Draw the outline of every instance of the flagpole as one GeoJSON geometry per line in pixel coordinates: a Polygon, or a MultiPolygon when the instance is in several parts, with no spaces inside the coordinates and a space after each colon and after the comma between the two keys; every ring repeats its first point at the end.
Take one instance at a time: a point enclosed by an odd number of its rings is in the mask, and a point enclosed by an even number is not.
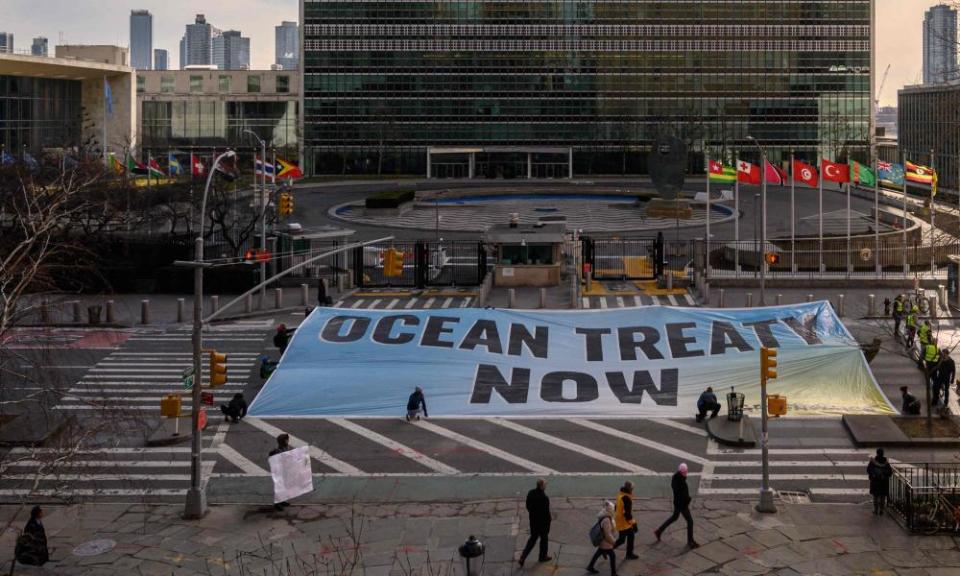
{"type": "Polygon", "coordinates": [[[761,163],[762,187],[761,216],[762,220],[761,239],[761,278],[760,307],[766,306],[765,299],[765,282],[767,265],[765,251],[766,247],[767,229],[767,188],[766,167],[768,162],[766,152],[761,148],[761,163]]]}
{"type": "Polygon", "coordinates": [[[708,155],[707,162],[706,202],[706,256],[704,268],[706,276],[709,279],[710,248],[711,238],[710,240],[711,230],[711,201],[710,160],[708,155]]]}
{"type": "Polygon", "coordinates": [[[879,185],[879,160],[878,156],[875,156],[874,161],[874,181],[875,203],[875,266],[877,274],[879,275],[881,271],[880,248],[880,242],[879,227],[880,223],[879,214],[879,196],[880,192],[879,185]]]}
{"type": "Polygon", "coordinates": [[[739,278],[740,270],[740,217],[739,202],[740,192],[739,169],[739,156],[735,152],[735,164],[736,172],[734,205],[735,203],[735,248],[734,252],[735,268],[735,276],[739,278]]]}
{"type": "Polygon", "coordinates": [[[849,180],[846,184],[847,193],[846,196],[846,224],[846,274],[849,279],[851,271],[851,242],[852,238],[851,229],[851,184],[849,180]]]}
{"type": "Polygon", "coordinates": [[[930,149],[930,166],[933,178],[931,182],[930,205],[930,222],[931,226],[930,239],[931,261],[931,265],[930,269],[931,275],[935,272],[936,265],[935,242],[935,213],[936,215],[935,202],[936,172],[934,149],[930,149]]]}
{"type": "Polygon", "coordinates": [[[107,161],[107,106],[108,106],[106,89],[105,88],[107,84],[107,78],[106,75],[103,76],[104,88],[101,90],[103,94],[103,128],[102,132],[103,146],[103,158],[105,165],[107,161]]]}
{"type": "MultiPolygon", "coordinates": [[[[902,187],[903,196],[902,201],[903,201],[902,236],[902,240],[903,252],[902,257],[903,271],[905,275],[908,273],[907,252],[908,239],[907,238],[907,220],[908,212],[907,205],[908,183],[904,172],[902,187]]],[[[901,165],[904,169],[905,173],[905,154],[901,153],[901,165]]]]}
{"type": "Polygon", "coordinates": [[[795,246],[795,170],[795,160],[794,151],[791,150],[790,172],[791,176],[790,218],[791,220],[790,230],[791,238],[791,272],[796,272],[796,263],[795,259],[796,255],[795,246]]]}
{"type": "Polygon", "coordinates": [[[818,230],[818,253],[819,265],[818,269],[822,274],[824,271],[824,257],[823,252],[824,248],[823,225],[823,162],[821,158],[820,167],[820,176],[818,179],[818,230]]]}

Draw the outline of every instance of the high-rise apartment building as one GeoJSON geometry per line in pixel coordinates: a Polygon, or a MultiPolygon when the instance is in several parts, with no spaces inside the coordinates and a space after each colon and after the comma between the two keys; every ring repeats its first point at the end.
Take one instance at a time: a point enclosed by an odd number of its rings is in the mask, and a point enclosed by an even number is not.
{"type": "Polygon", "coordinates": [[[165,49],[154,49],[153,55],[154,63],[153,69],[163,71],[167,70],[169,65],[168,60],[168,51],[165,49]]]}
{"type": "Polygon", "coordinates": [[[229,30],[215,35],[213,41],[213,62],[220,70],[239,70],[250,69],[250,39],[242,36],[241,31],[229,30]]]}
{"type": "Polygon", "coordinates": [[[140,70],[150,70],[153,66],[153,16],[148,10],[131,10],[130,21],[130,61],[133,68],[140,70]]]}
{"type": "Polygon", "coordinates": [[[960,78],[957,70],[958,60],[957,39],[958,25],[957,10],[949,5],[942,4],[931,8],[925,13],[923,28],[923,84],[936,84],[960,78]]]}
{"type": "Polygon", "coordinates": [[[14,53],[14,36],[12,33],[0,32],[0,53],[6,52],[10,53],[14,53]]]}
{"type": "Polygon", "coordinates": [[[203,14],[197,14],[193,24],[188,24],[180,44],[180,64],[181,70],[189,65],[209,65],[214,63],[213,40],[215,36],[219,31],[207,22],[203,14]]]}
{"type": "Polygon", "coordinates": [[[275,63],[284,70],[296,70],[299,66],[299,27],[297,22],[283,21],[281,25],[275,27],[275,63]]]}
{"type": "Polygon", "coordinates": [[[48,56],[48,38],[40,36],[42,37],[33,38],[31,48],[31,55],[38,56],[48,56]]]}
{"type": "Polygon", "coordinates": [[[756,137],[774,163],[788,160],[792,149],[802,159],[851,157],[868,163],[873,123],[871,87],[875,70],[872,49],[874,0],[682,0],[549,2],[464,0],[459,2],[368,2],[361,0],[303,0],[303,143],[305,168],[311,173],[428,173],[428,155],[434,160],[429,173],[437,177],[441,156],[445,174],[485,176],[564,176],[569,156],[576,174],[645,173],[653,145],[664,134],[674,134],[688,143],[688,171],[703,173],[705,156],[732,161],[735,153],[757,163],[756,137]]]}

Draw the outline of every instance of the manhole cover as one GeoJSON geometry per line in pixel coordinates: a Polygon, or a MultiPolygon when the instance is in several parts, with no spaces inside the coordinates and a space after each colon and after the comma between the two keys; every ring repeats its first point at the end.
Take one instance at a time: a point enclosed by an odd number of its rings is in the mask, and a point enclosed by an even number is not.
{"type": "Polygon", "coordinates": [[[73,549],[73,555],[83,557],[87,557],[100,555],[110,551],[116,546],[116,541],[109,539],[98,539],[89,541],[82,544],[73,549]]]}

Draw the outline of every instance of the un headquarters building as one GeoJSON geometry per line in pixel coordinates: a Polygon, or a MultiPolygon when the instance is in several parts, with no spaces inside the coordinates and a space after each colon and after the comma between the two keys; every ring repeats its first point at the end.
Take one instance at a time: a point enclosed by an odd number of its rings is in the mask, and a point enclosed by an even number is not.
{"type": "Polygon", "coordinates": [[[415,174],[436,177],[518,178],[647,173],[648,157],[662,135],[677,137],[686,144],[690,172],[703,172],[704,157],[759,156],[751,136],[765,147],[772,161],[784,161],[793,150],[799,158],[871,159],[874,0],[302,0],[304,83],[302,110],[303,160],[309,174],[415,174]]]}

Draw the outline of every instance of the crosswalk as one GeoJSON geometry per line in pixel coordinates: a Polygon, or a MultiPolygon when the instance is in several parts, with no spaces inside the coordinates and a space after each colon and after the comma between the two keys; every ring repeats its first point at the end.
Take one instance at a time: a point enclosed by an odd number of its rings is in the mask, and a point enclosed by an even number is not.
{"type": "Polygon", "coordinates": [[[581,305],[583,309],[629,308],[651,306],[697,307],[697,303],[689,292],[678,295],[658,295],[636,294],[597,296],[582,296],[581,305]]]}
{"type": "Polygon", "coordinates": [[[471,306],[474,302],[474,296],[444,296],[421,296],[400,298],[387,296],[381,297],[366,297],[358,298],[352,297],[336,302],[332,307],[348,309],[374,309],[397,310],[466,308],[471,306]]]}

